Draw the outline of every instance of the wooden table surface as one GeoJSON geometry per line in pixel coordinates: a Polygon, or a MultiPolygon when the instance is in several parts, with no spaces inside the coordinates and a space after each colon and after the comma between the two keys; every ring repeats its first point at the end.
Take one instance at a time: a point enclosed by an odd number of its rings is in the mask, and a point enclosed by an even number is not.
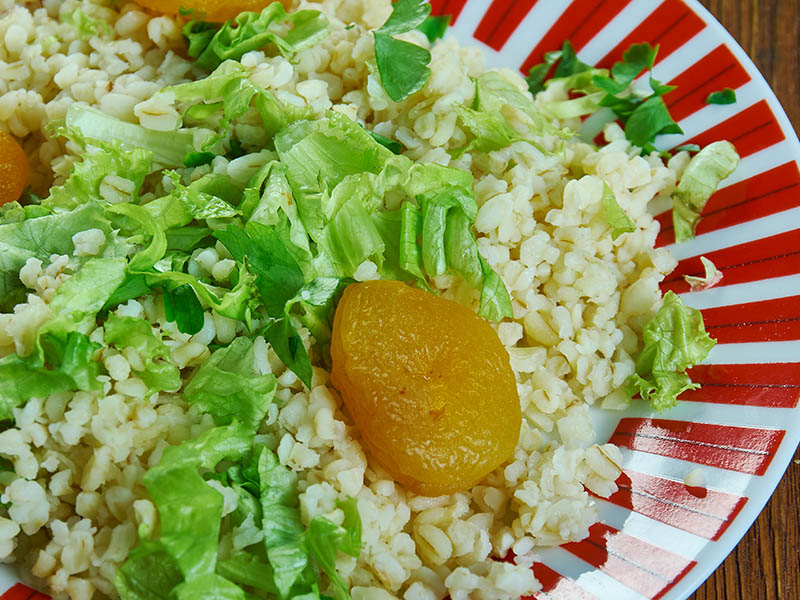
{"type": "MultiPolygon", "coordinates": [[[[691,598],[697,600],[800,600],[800,464],[793,461],[769,503],[734,551],[691,598]]],[[[701,0],[747,52],[775,91],[796,131],[800,130],[800,0],[701,0]]],[[[800,460],[800,452],[796,452],[794,461],[800,460]]]]}

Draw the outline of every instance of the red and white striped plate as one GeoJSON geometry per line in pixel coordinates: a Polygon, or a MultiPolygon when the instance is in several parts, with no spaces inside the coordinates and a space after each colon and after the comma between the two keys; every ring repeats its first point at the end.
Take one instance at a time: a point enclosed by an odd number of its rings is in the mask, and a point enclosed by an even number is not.
{"type": "MultiPolygon", "coordinates": [[[[584,62],[609,68],[630,44],[645,41],[660,45],[654,76],[679,87],[664,98],[685,134],[664,136],[658,145],[665,150],[686,143],[706,144],[723,138],[733,142],[742,158],[740,166],[708,203],[695,240],[671,248],[680,263],[662,286],[682,295],[686,303],[703,311],[707,329],[719,342],[704,365],[693,368],[692,376],[703,388],[682,395],[678,408],[657,417],[639,405],[620,415],[598,412],[594,415],[599,436],[622,446],[625,464],[617,493],[607,500],[598,499],[601,522],[592,527],[588,539],[543,552],[535,570],[545,589],[534,597],[540,600],[628,600],[685,598],[714,570],[748,529],[777,485],[800,440],[800,168],[800,143],[771,89],[741,48],[696,0],[431,0],[435,13],[453,15],[452,33],[464,43],[479,44],[491,65],[518,68],[523,72],[568,38],[584,62]],[[720,284],[711,290],[690,293],[682,275],[703,273],[699,256],[708,256],[725,275],[720,284]],[[731,105],[705,105],[707,94],[728,87],[736,90],[737,102],[731,105]],[[688,488],[682,480],[696,466],[703,466],[707,488],[688,488]]],[[[10,571],[0,571],[0,589],[9,589],[0,600],[38,600],[47,598],[16,583],[10,571]]],[[[658,245],[670,245],[674,241],[669,214],[664,213],[658,245]]]]}

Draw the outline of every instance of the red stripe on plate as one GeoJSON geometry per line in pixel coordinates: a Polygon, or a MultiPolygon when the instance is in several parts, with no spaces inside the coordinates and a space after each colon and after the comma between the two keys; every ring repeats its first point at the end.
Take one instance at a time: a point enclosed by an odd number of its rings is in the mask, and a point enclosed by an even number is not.
{"type": "Polygon", "coordinates": [[[681,482],[627,470],[616,481],[619,490],[608,498],[610,502],[678,528],[700,536],[715,540],[721,536],[747,501],[745,498],[710,489],[689,487],[681,482]]]}
{"type": "Polygon", "coordinates": [[[763,475],[769,465],[785,434],[783,430],[762,429],[659,419],[623,418],[609,442],[635,450],[756,475],[763,475]]]}
{"type": "Polygon", "coordinates": [[[702,385],[699,389],[687,391],[680,396],[681,400],[753,406],[784,408],[795,408],[800,400],[800,363],[779,363],[773,364],[696,365],[689,370],[691,380],[702,385]]]}
{"type": "MultiPolygon", "coordinates": [[[[800,206],[800,170],[795,162],[789,162],[722,189],[710,198],[703,211],[701,220],[695,232],[700,234],[749,221],[800,206]]],[[[675,242],[671,210],[656,216],[662,226],[656,243],[658,247],[675,242]]]]}
{"type": "Polygon", "coordinates": [[[537,0],[492,0],[491,4],[487,9],[473,36],[474,38],[483,42],[494,49],[499,51],[516,29],[522,20],[537,2],[537,0]]]}
{"type": "Polygon", "coordinates": [[[26,586],[21,583],[17,583],[0,596],[0,600],[50,600],[50,597],[34,590],[26,586]]]}
{"type": "Polygon", "coordinates": [[[766,101],[763,100],[688,140],[679,143],[682,144],[696,144],[702,147],[718,140],[729,140],[734,144],[740,156],[745,157],[786,139],[766,101]]]}
{"type": "Polygon", "coordinates": [[[750,77],[729,49],[724,45],[720,45],[715,49],[668,83],[678,87],[663,97],[673,118],[678,122],[706,106],[706,99],[710,93],[726,88],[735,89],[750,81],[750,77]]]}
{"type": "Polygon", "coordinates": [[[709,334],[721,343],[739,343],[795,340],[800,339],[800,295],[782,298],[711,308],[702,311],[704,324],[709,334]]]}
{"type": "Polygon", "coordinates": [[[573,581],[561,575],[543,563],[534,563],[533,568],[534,573],[538,581],[542,584],[543,588],[531,597],[539,600],[596,600],[595,597],[581,588],[573,581]]]}
{"type": "Polygon", "coordinates": [[[620,582],[649,598],[661,598],[696,562],[657,547],[602,523],[591,526],[589,537],[583,541],[565,544],[563,548],[604,572],[620,582]]]}
{"type": "Polygon", "coordinates": [[[560,49],[564,40],[569,40],[577,52],[581,49],[601,30],[629,4],[630,0],[575,0],[562,14],[527,57],[521,67],[522,73],[527,73],[530,68],[543,60],[544,54],[549,51],[560,49]]]}
{"type": "Polygon", "coordinates": [[[602,67],[610,67],[616,62],[622,60],[623,53],[631,44],[644,42],[648,42],[654,45],[659,43],[659,51],[655,62],[659,62],[668,56],[701,31],[705,26],[704,21],[680,0],[667,0],[659,6],[597,64],[602,67]]]}
{"type": "Polygon", "coordinates": [[[431,0],[432,14],[437,15],[451,15],[451,24],[455,23],[466,3],[466,0],[431,0]]]}

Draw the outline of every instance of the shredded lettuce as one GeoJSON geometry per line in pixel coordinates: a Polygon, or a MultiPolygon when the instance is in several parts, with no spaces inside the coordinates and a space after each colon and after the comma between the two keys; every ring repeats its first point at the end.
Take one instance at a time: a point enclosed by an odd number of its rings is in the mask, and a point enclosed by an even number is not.
{"type": "Polygon", "coordinates": [[[676,242],[687,241],[694,238],[694,233],[702,211],[711,195],[715,192],[720,182],[734,172],[740,160],[734,145],[727,141],[719,141],[708,145],[692,158],[682,174],[681,179],[672,195],[673,203],[673,221],[676,242]]]}
{"type": "Polygon", "coordinates": [[[277,457],[264,446],[253,444],[253,429],[234,421],[228,425],[214,428],[197,438],[167,449],[160,462],[145,474],[145,484],[159,512],[161,528],[159,537],[144,528],[140,529],[141,540],[117,573],[116,589],[124,600],[148,600],[152,598],[246,598],[242,584],[282,598],[320,599],[316,573],[321,569],[330,578],[337,600],[350,599],[347,587],[336,571],[335,560],[339,550],[357,557],[361,547],[361,524],[354,499],[339,501],[345,517],[341,527],[322,517],[315,517],[306,528],[299,517],[297,475],[278,462],[277,457]],[[218,560],[219,537],[222,530],[222,495],[207,483],[208,479],[235,490],[239,499],[234,519],[250,518],[263,532],[263,543],[218,560]],[[218,467],[223,461],[227,468],[222,473],[218,467]]]}
{"type": "Polygon", "coordinates": [[[153,167],[182,167],[187,154],[196,150],[195,142],[201,145],[209,135],[210,132],[197,129],[182,129],[175,131],[158,131],[147,129],[139,125],[122,121],[99,110],[80,103],[72,103],[66,112],[66,128],[79,132],[84,139],[90,142],[95,140],[109,144],[119,143],[121,147],[131,151],[148,151],[152,154],[153,167]]]}
{"type": "Polygon", "coordinates": [[[43,357],[37,353],[24,358],[12,353],[0,359],[0,421],[13,418],[12,409],[22,405],[34,397],[45,398],[56,392],[82,389],[87,390],[96,389],[100,366],[91,358],[100,345],[91,342],[85,334],[74,331],[66,334],[65,338],[56,338],[46,341],[53,355],[57,357],[57,361],[46,365],[43,357]]]}
{"type": "Polygon", "coordinates": [[[547,153],[540,144],[532,140],[532,136],[552,135],[563,138],[571,137],[570,133],[558,129],[548,122],[544,114],[534,106],[531,98],[517,88],[498,73],[491,72],[480,75],[475,81],[475,95],[471,107],[455,106],[463,125],[474,137],[465,147],[455,151],[456,155],[472,151],[489,152],[506,147],[515,142],[522,141],[529,143],[544,153],[547,153]],[[518,131],[511,123],[503,112],[505,107],[513,107],[528,117],[527,131],[518,131]]]}
{"type": "Polygon", "coordinates": [[[699,257],[704,269],[704,273],[703,277],[691,275],[683,275],[684,279],[690,286],[690,291],[696,291],[709,289],[719,283],[723,278],[723,273],[717,268],[713,262],[704,256],[699,257]]]}
{"type": "Polygon", "coordinates": [[[179,369],[168,361],[169,349],[155,333],[152,327],[144,320],[110,314],[104,325],[104,342],[121,350],[128,347],[134,348],[144,364],[144,370],[133,370],[134,374],[141,379],[151,391],[177,392],[182,384],[179,369]]]}
{"type": "Polygon", "coordinates": [[[5,311],[9,311],[24,298],[24,288],[19,279],[19,271],[28,259],[34,258],[47,262],[53,254],[73,255],[74,250],[72,235],[87,229],[95,228],[104,232],[107,242],[102,254],[106,257],[125,256],[129,247],[115,238],[113,234],[111,224],[101,208],[93,204],[86,204],[71,211],[28,219],[23,221],[0,225],[0,308],[5,311]]]}
{"type": "Polygon", "coordinates": [[[79,7],[70,11],[66,11],[59,14],[59,20],[63,23],[72,25],[76,30],[78,37],[82,40],[87,40],[96,35],[101,34],[108,35],[112,32],[108,23],[101,19],[95,19],[90,17],[79,7]]]}
{"type": "Polygon", "coordinates": [[[52,187],[48,196],[42,200],[42,206],[49,209],[72,209],[81,204],[92,201],[104,204],[100,188],[106,177],[117,176],[132,183],[132,189],[128,195],[132,200],[136,198],[146,175],[150,172],[152,163],[152,152],[138,148],[132,149],[123,149],[118,143],[104,144],[95,151],[84,154],[83,160],[77,163],[64,185],[52,187]]]}
{"type": "Polygon", "coordinates": [[[188,43],[188,54],[196,60],[197,67],[211,71],[224,61],[229,59],[238,60],[249,51],[256,50],[272,44],[285,56],[290,56],[302,49],[313,45],[328,35],[328,22],[318,10],[301,10],[288,14],[279,2],[273,2],[265,7],[260,13],[252,12],[241,12],[232,20],[220,26],[202,21],[191,21],[184,26],[183,33],[188,43]]]}
{"type": "Polygon", "coordinates": [[[686,306],[674,292],[668,291],[663,298],[663,304],[656,314],[643,328],[644,347],[636,360],[636,372],[626,381],[626,390],[631,398],[637,393],[660,412],[676,405],[678,395],[684,391],[700,387],[698,383],[693,383],[686,372],[688,368],[702,362],[716,343],[706,332],[700,311],[686,306]]]}
{"type": "Polygon", "coordinates": [[[88,261],[59,287],[50,303],[51,318],[36,332],[35,347],[31,356],[22,357],[14,353],[0,359],[0,420],[12,418],[11,409],[23,404],[33,397],[45,397],[57,391],[96,390],[103,386],[96,378],[100,373],[100,364],[93,360],[93,353],[102,346],[90,341],[87,335],[95,320],[96,313],[101,310],[107,299],[124,279],[125,263],[123,259],[94,258],[88,261]]]}
{"type": "Polygon", "coordinates": [[[613,240],[615,240],[624,233],[636,231],[636,227],[632,220],[628,217],[619,205],[613,192],[608,184],[604,182],[603,189],[602,202],[606,221],[612,229],[611,235],[613,240]]]}
{"type": "Polygon", "coordinates": [[[235,420],[255,431],[266,413],[276,387],[275,377],[271,374],[262,375],[256,370],[254,343],[246,338],[238,337],[226,347],[218,349],[198,369],[184,389],[183,394],[189,403],[196,405],[205,413],[210,414],[217,425],[226,425],[235,420]]]}

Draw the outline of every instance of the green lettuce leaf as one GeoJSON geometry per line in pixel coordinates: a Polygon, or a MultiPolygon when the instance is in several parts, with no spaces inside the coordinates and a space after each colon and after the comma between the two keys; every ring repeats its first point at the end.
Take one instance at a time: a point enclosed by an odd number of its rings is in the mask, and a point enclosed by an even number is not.
{"type": "Polygon", "coordinates": [[[300,519],[297,495],[297,475],[280,464],[274,454],[264,449],[260,456],[258,466],[260,481],[260,496],[262,508],[262,529],[265,535],[264,542],[270,565],[273,570],[273,580],[281,598],[288,598],[293,586],[299,582],[310,566],[308,553],[304,544],[303,535],[305,528],[300,519]]]}
{"type": "Polygon", "coordinates": [[[228,559],[217,562],[217,572],[229,580],[237,584],[251,587],[264,593],[274,595],[278,593],[274,583],[274,572],[268,562],[261,560],[249,552],[241,551],[236,553],[228,559]]]}
{"type": "Polygon", "coordinates": [[[197,438],[166,449],[160,462],[145,473],[144,483],[159,512],[161,528],[160,543],[174,560],[183,576],[188,579],[197,576],[213,573],[216,563],[222,508],[222,497],[220,493],[207,485],[197,469],[213,469],[222,459],[237,460],[243,457],[250,449],[252,438],[249,428],[234,422],[227,426],[211,429],[197,438]]]}
{"type": "Polygon", "coordinates": [[[133,373],[143,381],[151,391],[160,391],[175,392],[180,389],[182,383],[179,369],[168,362],[169,356],[169,349],[155,333],[152,327],[145,320],[129,317],[122,317],[111,313],[104,324],[104,341],[108,344],[116,347],[121,350],[127,347],[134,348],[146,366],[142,372],[134,369],[133,373]]]}
{"type": "Polygon", "coordinates": [[[91,18],[79,7],[69,11],[64,11],[59,14],[59,20],[63,23],[72,25],[76,30],[78,37],[82,40],[87,40],[99,34],[108,35],[111,33],[111,28],[104,20],[91,18]]]}
{"type": "Polygon", "coordinates": [[[130,196],[131,200],[135,200],[146,175],[151,171],[152,155],[150,151],[138,148],[132,149],[124,149],[117,142],[106,145],[94,152],[85,153],[82,160],[75,165],[64,185],[52,187],[48,196],[41,201],[44,207],[52,209],[57,208],[71,210],[79,205],[92,201],[104,203],[100,193],[100,186],[106,176],[117,176],[133,182],[133,190],[130,196]]]}
{"type": "Polygon", "coordinates": [[[331,192],[346,176],[367,173],[378,174],[387,160],[394,156],[389,150],[379,144],[361,127],[343,115],[331,111],[324,119],[312,121],[298,121],[290,125],[276,135],[275,144],[281,161],[287,168],[287,177],[297,204],[300,217],[310,237],[317,241],[321,238],[324,225],[324,217],[331,218],[335,210],[328,201],[331,192]]]}
{"type": "Polygon", "coordinates": [[[676,242],[687,241],[694,238],[694,233],[702,211],[711,195],[715,192],[720,182],[734,172],[740,160],[734,145],[727,141],[719,141],[710,144],[698,152],[690,161],[683,173],[681,179],[672,195],[673,203],[673,221],[676,242]]]}
{"type": "Polygon", "coordinates": [[[159,542],[146,539],[142,539],[139,545],[130,551],[126,560],[117,570],[115,581],[115,588],[122,600],[173,600],[172,591],[184,580],[175,561],[159,542]]]}
{"type": "Polygon", "coordinates": [[[195,151],[195,136],[202,142],[205,137],[202,131],[194,129],[183,129],[176,131],[158,131],[147,129],[139,125],[122,121],[99,110],[80,103],[72,103],[67,111],[66,120],[66,127],[76,131],[88,142],[95,140],[110,144],[119,143],[121,147],[131,151],[138,149],[152,152],[153,167],[183,167],[185,156],[190,152],[195,151]]]}
{"type": "Polygon", "coordinates": [[[127,246],[115,240],[110,223],[100,208],[94,204],[84,204],[71,211],[0,225],[0,310],[9,311],[24,298],[24,287],[19,279],[19,271],[29,258],[36,258],[46,263],[53,254],[73,255],[74,251],[72,236],[76,233],[93,228],[100,229],[109,241],[102,252],[105,257],[124,256],[127,252],[127,246]]]}
{"type": "Polygon", "coordinates": [[[645,326],[643,332],[644,346],[636,361],[636,373],[630,376],[626,384],[629,397],[633,397],[637,392],[657,410],[662,411],[675,405],[678,395],[685,390],[700,388],[699,384],[692,382],[685,370],[702,362],[716,343],[706,332],[700,311],[686,306],[674,292],[668,291],[664,296],[662,305],[656,314],[645,326]]]}
{"type": "Polygon", "coordinates": [[[235,420],[255,431],[263,418],[273,397],[276,387],[276,379],[272,374],[260,375],[256,369],[254,343],[246,338],[238,337],[227,346],[217,350],[198,369],[184,389],[183,394],[189,403],[197,405],[203,412],[211,415],[217,425],[226,425],[235,420]]]}
{"type": "Polygon", "coordinates": [[[613,240],[615,240],[624,233],[636,231],[636,227],[632,220],[628,217],[619,205],[613,192],[607,183],[603,182],[603,190],[602,201],[605,219],[608,224],[612,229],[611,235],[613,240]]]}
{"type": "Polygon", "coordinates": [[[189,44],[188,52],[191,57],[196,59],[197,66],[203,69],[212,70],[225,60],[238,60],[246,53],[272,44],[285,56],[289,56],[324,39],[328,33],[328,22],[320,11],[302,10],[288,14],[279,2],[273,2],[265,7],[260,13],[252,12],[243,12],[220,27],[199,21],[191,21],[184,26],[183,33],[189,44]]]}
{"type": "MultiPolygon", "coordinates": [[[[195,597],[199,590],[208,585],[209,590],[217,589],[226,594],[235,594],[231,583],[215,575],[223,502],[221,494],[206,484],[198,469],[211,470],[222,460],[239,461],[250,451],[253,434],[236,422],[226,426],[212,429],[194,439],[167,448],[158,464],[148,470],[144,478],[144,483],[159,513],[161,534],[153,540],[148,537],[152,532],[140,528],[141,543],[129,555],[117,572],[116,587],[121,598],[128,600],[146,600],[156,598],[195,597]]],[[[227,598],[245,598],[241,595],[222,595],[227,598]]]]}
{"type": "Polygon", "coordinates": [[[93,360],[94,353],[101,348],[99,344],[92,343],[86,335],[72,330],[62,338],[58,337],[46,342],[58,362],[46,366],[42,355],[34,354],[24,358],[14,354],[0,358],[0,421],[13,418],[12,409],[24,404],[33,397],[45,398],[58,391],[89,390],[98,389],[99,364],[93,360]]]}

